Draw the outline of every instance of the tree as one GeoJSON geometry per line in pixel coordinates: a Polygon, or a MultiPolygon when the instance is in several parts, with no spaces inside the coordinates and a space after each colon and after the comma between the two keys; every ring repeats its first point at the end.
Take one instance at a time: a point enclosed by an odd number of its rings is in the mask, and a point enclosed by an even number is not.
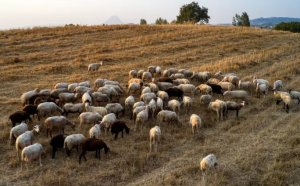
{"type": "Polygon", "coordinates": [[[147,25],[147,21],[145,19],[141,19],[140,21],[140,25],[147,25]]]}
{"type": "Polygon", "coordinates": [[[245,12],[243,12],[242,15],[236,14],[233,18],[233,22],[231,23],[235,26],[245,26],[249,27],[250,26],[250,22],[248,14],[245,12]]]}
{"type": "Polygon", "coordinates": [[[208,16],[208,8],[199,6],[198,2],[191,2],[193,3],[183,5],[180,9],[179,15],[177,17],[177,23],[188,23],[186,22],[195,23],[202,22],[207,23],[209,22],[210,16],[208,16]]]}
{"type": "Polygon", "coordinates": [[[280,30],[293,32],[298,33],[300,32],[300,22],[283,22],[278,24],[277,24],[274,29],[276,30],[280,30]]]}
{"type": "Polygon", "coordinates": [[[167,20],[160,17],[161,18],[156,19],[156,20],[155,24],[160,25],[164,24],[168,24],[168,21],[167,20]]]}

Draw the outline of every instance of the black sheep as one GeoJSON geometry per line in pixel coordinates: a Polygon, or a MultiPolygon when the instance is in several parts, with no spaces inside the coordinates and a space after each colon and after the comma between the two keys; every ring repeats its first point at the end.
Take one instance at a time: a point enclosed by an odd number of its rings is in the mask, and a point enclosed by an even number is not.
{"type": "Polygon", "coordinates": [[[223,92],[224,92],[221,86],[216,84],[207,83],[207,85],[208,85],[212,88],[212,92],[218,94],[222,94],[223,96],[223,92]]]}
{"type": "Polygon", "coordinates": [[[62,148],[64,147],[64,143],[65,137],[63,134],[60,134],[55,136],[50,140],[50,144],[52,147],[52,159],[56,158],[55,157],[56,151],[59,149],[57,148],[62,148]]]}
{"type": "Polygon", "coordinates": [[[109,149],[106,144],[106,143],[101,140],[102,139],[88,138],[82,144],[82,152],[79,157],[79,165],[81,162],[81,160],[82,156],[85,160],[85,161],[87,160],[85,156],[87,150],[88,151],[96,151],[96,158],[98,157],[100,161],[100,151],[103,147],[106,155],[109,150],[109,149]]]}
{"type": "Polygon", "coordinates": [[[128,135],[130,130],[131,129],[129,129],[124,121],[115,121],[111,126],[111,131],[112,135],[115,134],[115,138],[114,139],[116,140],[120,131],[122,134],[122,139],[123,137],[123,132],[125,128],[125,131],[128,135]]]}
{"type": "Polygon", "coordinates": [[[12,123],[12,127],[14,127],[17,123],[21,123],[22,121],[26,122],[28,119],[29,123],[31,120],[30,116],[27,112],[23,111],[16,111],[16,112],[10,115],[9,118],[10,119],[12,123]]]}
{"type": "Polygon", "coordinates": [[[170,88],[165,91],[167,92],[169,97],[177,97],[179,101],[183,100],[183,96],[184,92],[181,90],[175,87],[174,88],[170,88]]]}
{"type": "Polygon", "coordinates": [[[171,78],[167,77],[161,77],[157,79],[159,80],[157,81],[162,82],[166,82],[173,83],[173,80],[171,78]]]}
{"type": "Polygon", "coordinates": [[[35,113],[37,115],[38,114],[37,110],[37,106],[35,105],[25,105],[23,108],[23,112],[24,110],[27,114],[32,115],[32,118],[34,118],[35,113]]]}

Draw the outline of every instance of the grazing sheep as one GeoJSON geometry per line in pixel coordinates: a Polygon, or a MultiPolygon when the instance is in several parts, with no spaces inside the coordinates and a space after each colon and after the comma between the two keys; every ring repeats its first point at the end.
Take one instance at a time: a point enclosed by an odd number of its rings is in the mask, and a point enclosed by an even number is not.
{"type": "Polygon", "coordinates": [[[191,94],[193,97],[195,92],[196,87],[194,85],[190,84],[182,84],[177,86],[173,87],[176,88],[177,88],[183,91],[185,95],[186,94],[191,94]]]}
{"type": "Polygon", "coordinates": [[[199,83],[201,82],[202,83],[206,82],[211,76],[211,73],[209,72],[194,72],[191,78],[192,81],[195,81],[199,83]]]}
{"type": "Polygon", "coordinates": [[[23,148],[32,144],[33,142],[34,135],[38,134],[40,130],[39,126],[37,124],[31,131],[27,131],[17,137],[15,145],[16,147],[17,155],[19,162],[20,160],[20,152],[23,148]]]}
{"type": "Polygon", "coordinates": [[[186,84],[190,84],[190,81],[187,79],[177,79],[173,80],[173,82],[174,85],[186,84]]]}
{"type": "Polygon", "coordinates": [[[146,106],[145,110],[140,111],[137,115],[136,117],[135,124],[135,131],[136,131],[143,127],[144,124],[148,121],[149,117],[149,106],[146,106]]]}
{"type": "Polygon", "coordinates": [[[74,91],[75,94],[76,92],[75,97],[77,98],[81,98],[84,93],[91,90],[91,88],[84,86],[77,86],[74,91]]]}
{"type": "Polygon", "coordinates": [[[86,162],[87,160],[85,156],[87,150],[88,151],[96,151],[96,158],[98,157],[100,161],[100,151],[103,147],[106,155],[109,150],[109,149],[105,142],[99,139],[89,138],[85,140],[84,140],[82,144],[82,151],[79,157],[79,163],[80,165],[81,161],[82,156],[86,162]]]}
{"type": "Polygon", "coordinates": [[[170,88],[166,90],[167,93],[170,99],[172,97],[177,97],[180,102],[181,100],[182,102],[183,98],[184,91],[176,87],[172,88],[170,88]]]}
{"type": "Polygon", "coordinates": [[[13,127],[18,123],[29,121],[30,123],[31,119],[30,116],[27,112],[23,111],[17,111],[15,112],[9,116],[9,120],[10,119],[12,123],[12,127],[13,127]]]}
{"type": "Polygon", "coordinates": [[[163,71],[163,77],[169,77],[173,74],[177,73],[178,71],[178,70],[174,68],[170,68],[168,69],[163,71]]]}
{"type": "Polygon", "coordinates": [[[139,83],[130,83],[127,90],[127,94],[129,95],[130,94],[134,94],[142,92],[141,91],[142,85],[139,83]]]}
{"type": "Polygon", "coordinates": [[[262,95],[264,95],[264,97],[267,95],[268,91],[268,86],[265,84],[263,84],[257,83],[256,88],[256,94],[258,98],[262,95]]]}
{"type": "Polygon", "coordinates": [[[154,126],[154,127],[150,129],[149,133],[150,141],[150,154],[153,150],[153,145],[154,147],[154,152],[157,152],[158,150],[158,144],[160,140],[161,136],[161,130],[159,126],[154,126]]]}
{"type": "Polygon", "coordinates": [[[125,111],[128,110],[130,111],[130,115],[132,115],[133,105],[135,104],[135,100],[133,96],[130,96],[126,98],[125,101],[125,111]]]}
{"type": "Polygon", "coordinates": [[[38,120],[42,119],[40,118],[43,117],[50,116],[56,113],[58,113],[63,114],[63,110],[54,103],[52,102],[43,102],[45,103],[40,103],[37,108],[38,112],[38,120]]]}
{"type": "Polygon", "coordinates": [[[183,107],[185,108],[186,112],[186,114],[190,112],[192,105],[193,101],[191,97],[185,96],[183,98],[183,107]]]}
{"type": "Polygon", "coordinates": [[[175,99],[171,100],[168,102],[168,108],[172,110],[173,111],[178,115],[180,114],[180,105],[181,105],[178,100],[173,100],[175,99]]]}
{"type": "Polygon", "coordinates": [[[76,148],[78,153],[78,149],[86,138],[85,137],[83,134],[73,134],[68,136],[67,136],[64,141],[64,148],[66,151],[67,156],[70,156],[71,150],[74,148],[76,148]]]}
{"type": "Polygon", "coordinates": [[[110,113],[110,114],[105,115],[102,120],[100,124],[105,128],[105,133],[107,136],[107,133],[111,127],[112,124],[116,121],[117,121],[117,118],[115,114],[114,113],[110,113]]]}
{"type": "Polygon", "coordinates": [[[151,91],[150,87],[145,87],[142,91],[142,93],[140,94],[151,93],[151,91]]]}
{"type": "Polygon", "coordinates": [[[199,131],[202,126],[202,122],[201,118],[197,115],[196,114],[192,114],[190,117],[189,123],[192,127],[192,134],[195,135],[195,134],[196,128],[199,133],[199,131]]]}
{"type": "Polygon", "coordinates": [[[238,99],[245,100],[249,98],[249,96],[247,92],[243,90],[236,90],[232,91],[226,91],[223,93],[224,97],[228,97],[234,99],[238,99]]]}
{"type": "Polygon", "coordinates": [[[282,100],[284,104],[284,108],[287,113],[289,112],[289,109],[291,105],[292,99],[291,95],[289,93],[280,91],[276,91],[275,90],[274,95],[277,99],[277,100],[276,104],[278,105],[282,100]]]}
{"type": "Polygon", "coordinates": [[[156,66],[155,71],[155,75],[156,77],[160,77],[162,73],[162,70],[160,66],[156,66]]]}
{"type": "Polygon", "coordinates": [[[142,86],[143,86],[143,82],[142,79],[138,78],[131,78],[128,82],[127,84],[128,86],[132,83],[136,83],[141,85],[142,86]]]}
{"type": "Polygon", "coordinates": [[[133,109],[133,111],[136,107],[145,106],[145,103],[143,101],[139,101],[135,103],[134,102],[133,109]]]}
{"type": "Polygon", "coordinates": [[[161,100],[165,103],[167,103],[169,100],[169,96],[167,92],[163,91],[158,91],[157,93],[157,97],[160,98],[161,98],[161,100]]]}
{"type": "Polygon", "coordinates": [[[229,110],[235,110],[236,112],[236,118],[238,118],[239,112],[241,109],[242,108],[245,106],[245,101],[244,101],[241,103],[237,103],[233,101],[226,101],[227,109],[227,114],[229,110]]]}
{"type": "Polygon", "coordinates": [[[221,100],[216,100],[214,101],[209,103],[208,109],[211,110],[215,111],[217,115],[217,120],[221,121],[221,119],[225,120],[226,119],[227,107],[226,102],[225,102],[221,100]]]}
{"type": "Polygon", "coordinates": [[[123,131],[125,130],[126,133],[129,134],[130,129],[129,129],[124,121],[115,121],[111,126],[111,131],[112,135],[115,134],[114,140],[115,138],[115,141],[118,137],[119,132],[121,132],[122,136],[123,139],[123,131]]]}
{"type": "Polygon", "coordinates": [[[140,79],[142,79],[143,74],[145,71],[141,69],[141,70],[138,71],[137,77],[140,79]]]}
{"type": "Polygon", "coordinates": [[[105,84],[104,87],[107,87],[113,89],[117,92],[117,95],[122,95],[124,93],[123,88],[119,85],[115,85],[105,84]]]}
{"type": "Polygon", "coordinates": [[[157,105],[155,100],[153,99],[149,102],[148,107],[149,105],[149,110],[152,116],[152,119],[154,119],[157,105]]]}
{"type": "Polygon", "coordinates": [[[202,171],[203,179],[204,181],[204,177],[206,170],[207,170],[213,167],[216,168],[218,166],[218,162],[216,156],[213,154],[209,154],[200,161],[200,170],[202,171]]]}
{"type": "Polygon", "coordinates": [[[24,122],[20,122],[22,123],[18,125],[12,128],[11,127],[10,134],[10,138],[9,136],[10,142],[12,145],[13,143],[17,138],[19,136],[24,133],[28,130],[28,125],[24,122]]]}
{"type": "Polygon", "coordinates": [[[58,95],[59,99],[60,105],[64,105],[66,103],[73,103],[75,100],[75,94],[73,93],[68,93],[62,92],[64,93],[61,93],[58,95]]]}
{"type": "Polygon", "coordinates": [[[63,83],[57,83],[54,87],[54,89],[67,89],[69,84],[65,82],[61,82],[63,83]]]}
{"type": "Polygon", "coordinates": [[[81,83],[80,81],[79,86],[82,86],[90,88],[91,86],[90,85],[90,81],[84,81],[82,82],[81,83]]]}
{"type": "Polygon", "coordinates": [[[93,105],[97,105],[96,106],[101,104],[102,103],[109,103],[110,101],[110,99],[108,95],[98,92],[93,92],[91,95],[93,101],[93,105]]]}
{"type": "Polygon", "coordinates": [[[173,87],[173,83],[165,82],[158,82],[156,83],[159,89],[160,90],[164,91],[168,90],[168,89],[173,87]]]}
{"type": "Polygon", "coordinates": [[[22,110],[26,112],[27,114],[32,115],[32,119],[33,118],[35,117],[33,116],[38,114],[37,107],[36,105],[25,105],[22,110]]]}
{"type": "Polygon", "coordinates": [[[60,134],[55,136],[50,140],[50,144],[52,147],[52,159],[56,158],[55,157],[56,152],[59,148],[63,148],[64,147],[64,143],[65,137],[63,134],[60,134]]]}
{"type": "Polygon", "coordinates": [[[212,96],[210,95],[202,95],[200,98],[200,104],[205,104],[205,105],[209,104],[212,100],[212,96]]]}
{"type": "Polygon", "coordinates": [[[298,100],[298,104],[300,104],[300,92],[299,91],[295,91],[289,90],[289,93],[292,99],[297,99],[298,100]]]}
{"type": "Polygon", "coordinates": [[[92,138],[100,139],[101,129],[100,124],[95,124],[91,129],[90,127],[89,133],[89,137],[92,138]]]}
{"type": "Polygon", "coordinates": [[[99,78],[95,80],[94,83],[94,89],[98,89],[100,87],[104,86],[104,82],[108,81],[110,80],[104,79],[99,78]]]}
{"type": "Polygon", "coordinates": [[[156,66],[148,66],[148,72],[151,72],[149,73],[154,74],[156,71],[156,66]]]}
{"type": "Polygon", "coordinates": [[[87,103],[92,104],[92,100],[91,93],[92,92],[89,91],[85,92],[82,96],[82,103],[85,103],[83,104],[87,103]]]}
{"type": "Polygon", "coordinates": [[[134,121],[134,125],[135,123],[137,114],[142,111],[146,109],[146,106],[137,106],[137,107],[133,109],[133,111],[132,115],[130,119],[133,119],[134,121]]]}
{"type": "Polygon", "coordinates": [[[51,90],[50,95],[51,98],[59,99],[59,97],[58,97],[60,93],[68,92],[68,89],[66,88],[57,88],[59,89],[55,89],[51,90]]]}
{"type": "Polygon", "coordinates": [[[160,123],[165,122],[167,122],[169,126],[170,124],[171,126],[171,123],[181,124],[181,122],[179,120],[178,116],[175,112],[166,110],[164,110],[160,111],[157,115],[157,118],[159,122],[159,124],[160,126],[160,123]]]}
{"type": "Polygon", "coordinates": [[[146,87],[147,85],[150,89],[152,93],[153,91],[155,93],[159,91],[159,90],[158,86],[154,83],[151,82],[151,83],[146,84],[146,87]]]}
{"type": "Polygon", "coordinates": [[[33,161],[37,159],[39,159],[39,165],[42,166],[41,159],[42,154],[45,153],[43,148],[41,144],[37,143],[28,146],[23,148],[21,155],[21,169],[23,165],[23,162],[29,162],[33,161]]]}
{"type": "Polygon", "coordinates": [[[206,85],[208,85],[212,88],[212,92],[218,94],[222,94],[223,96],[223,92],[224,92],[221,86],[217,84],[206,83],[208,84],[206,85]]]}
{"type": "Polygon", "coordinates": [[[157,111],[159,111],[163,110],[163,105],[164,107],[163,100],[162,99],[158,97],[156,102],[157,106],[156,104],[157,111]]]}
{"type": "Polygon", "coordinates": [[[219,79],[215,78],[211,78],[207,80],[206,84],[209,84],[207,85],[212,84],[216,85],[221,81],[219,79]]]}
{"type": "Polygon", "coordinates": [[[269,82],[267,80],[263,79],[257,79],[257,77],[255,76],[253,76],[253,84],[256,85],[257,85],[257,83],[261,84],[265,84],[268,90],[269,84],[269,82]]]}
{"type": "Polygon", "coordinates": [[[85,105],[85,111],[88,112],[95,112],[99,113],[102,117],[106,115],[108,112],[106,108],[105,107],[101,107],[89,106],[89,105],[87,102],[85,105]]]}
{"type": "Polygon", "coordinates": [[[189,78],[193,76],[193,72],[191,70],[183,69],[179,69],[178,72],[183,74],[185,78],[189,78]]]}
{"type": "Polygon", "coordinates": [[[149,72],[144,72],[142,76],[142,80],[145,82],[151,82],[152,78],[152,74],[149,72]]]}
{"type": "Polygon", "coordinates": [[[129,73],[129,79],[134,78],[138,77],[137,76],[137,73],[139,73],[135,70],[130,70],[129,73]]]}
{"type": "Polygon", "coordinates": [[[152,99],[156,99],[156,94],[154,93],[147,93],[143,94],[140,96],[140,100],[145,102],[147,105],[152,99]]]}
{"type": "Polygon", "coordinates": [[[161,77],[159,78],[155,79],[157,78],[153,79],[152,80],[153,83],[162,82],[173,83],[173,79],[172,79],[168,77],[161,77]]]}
{"type": "Polygon", "coordinates": [[[75,103],[77,104],[70,103],[66,103],[63,107],[63,111],[65,116],[68,116],[69,113],[79,113],[79,114],[83,112],[84,108],[84,104],[82,103],[75,103]]]}
{"type": "Polygon", "coordinates": [[[47,136],[48,138],[48,133],[50,133],[50,137],[52,138],[52,132],[53,128],[59,128],[57,129],[61,131],[61,134],[64,134],[64,129],[66,125],[71,126],[72,129],[75,130],[75,124],[69,120],[64,116],[51,116],[53,117],[49,117],[46,119],[44,124],[47,130],[47,136]]]}
{"type": "Polygon", "coordinates": [[[75,88],[80,85],[78,84],[80,83],[72,83],[70,84],[69,84],[67,88],[69,92],[74,92],[75,88]]]}
{"type": "Polygon", "coordinates": [[[238,86],[240,80],[239,77],[234,75],[235,76],[231,75],[227,75],[229,76],[225,76],[222,80],[222,82],[229,82],[236,86],[238,86]]]}
{"type": "Polygon", "coordinates": [[[180,73],[177,73],[173,74],[170,76],[169,77],[174,80],[176,79],[180,79],[185,78],[184,74],[180,73]]]}
{"type": "Polygon", "coordinates": [[[30,98],[38,94],[40,90],[37,88],[36,89],[26,92],[22,94],[20,100],[21,98],[21,102],[24,107],[26,104],[30,104],[29,103],[30,98]]]}
{"type": "Polygon", "coordinates": [[[274,90],[278,91],[282,89],[283,88],[283,84],[282,80],[276,80],[273,85],[273,89],[271,90],[276,91],[274,90]]]}
{"type": "Polygon", "coordinates": [[[107,113],[113,113],[118,117],[119,117],[121,113],[123,115],[125,114],[125,110],[121,104],[119,103],[110,103],[106,105],[105,108],[107,109],[107,113]]]}
{"type": "Polygon", "coordinates": [[[88,65],[88,71],[98,71],[100,66],[104,65],[103,64],[102,60],[100,63],[93,63],[88,65]]]}
{"type": "Polygon", "coordinates": [[[80,124],[80,128],[82,128],[82,125],[85,124],[94,124],[99,123],[102,119],[101,115],[99,113],[95,112],[84,112],[79,115],[80,124]]]}
{"type": "Polygon", "coordinates": [[[254,89],[254,85],[253,82],[249,81],[245,81],[243,82],[240,80],[238,84],[238,88],[241,90],[245,90],[251,93],[251,96],[254,89]]]}
{"type": "Polygon", "coordinates": [[[235,86],[233,83],[229,82],[220,82],[217,84],[221,86],[223,90],[230,91],[234,90],[235,86]]]}
{"type": "Polygon", "coordinates": [[[201,84],[197,86],[195,90],[197,94],[198,92],[198,91],[202,94],[210,94],[211,96],[212,92],[212,89],[209,85],[205,84],[201,84]]]}

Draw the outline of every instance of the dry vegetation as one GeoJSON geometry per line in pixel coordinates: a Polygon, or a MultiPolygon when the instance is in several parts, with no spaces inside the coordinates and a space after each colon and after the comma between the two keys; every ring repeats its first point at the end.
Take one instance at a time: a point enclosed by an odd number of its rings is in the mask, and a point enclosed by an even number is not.
{"type": "MultiPolygon", "coordinates": [[[[148,130],[144,130],[141,134],[133,132],[121,139],[114,141],[110,135],[102,137],[111,148],[111,152],[99,161],[94,158],[94,153],[87,153],[88,161],[78,165],[78,156],[74,150],[71,158],[67,158],[64,152],[58,152],[57,159],[52,160],[47,138],[44,132],[35,139],[46,147],[47,154],[43,161],[43,166],[39,167],[36,162],[29,166],[29,170],[21,170],[16,158],[16,150],[8,142],[10,126],[8,115],[21,108],[19,97],[23,92],[36,88],[51,88],[58,82],[74,82],[88,80],[92,82],[97,78],[110,78],[125,83],[127,79],[127,72],[131,69],[145,68],[149,65],[159,65],[164,68],[168,67],[185,68],[197,71],[208,70],[214,72],[218,70],[236,72],[245,80],[254,75],[270,80],[282,79],[287,87],[300,90],[300,35],[284,32],[244,28],[201,26],[107,26],[99,27],[38,28],[29,30],[13,30],[0,32],[0,80],[1,84],[0,93],[0,141],[0,185],[138,185],[201,185],[201,173],[199,169],[199,160],[209,153],[215,153],[221,165],[221,171],[209,173],[207,179],[208,185],[300,185],[300,108],[297,104],[293,106],[292,111],[288,114],[281,110],[281,106],[276,106],[271,93],[264,99],[253,98],[250,103],[242,110],[240,119],[235,119],[233,113],[227,121],[218,123],[214,121],[215,114],[207,111],[205,107],[195,104],[192,109],[194,113],[198,114],[204,119],[205,125],[200,136],[192,138],[187,116],[182,117],[184,127],[170,127],[167,132],[163,126],[162,132],[163,137],[157,154],[148,154],[148,130]],[[99,72],[87,73],[87,64],[104,60],[104,64],[99,72]]],[[[81,130],[77,127],[76,132],[83,132],[86,136],[89,126],[81,130]]],[[[129,126],[133,129],[133,122],[126,117],[129,126]]],[[[77,114],[70,117],[78,123],[77,114]]]]}

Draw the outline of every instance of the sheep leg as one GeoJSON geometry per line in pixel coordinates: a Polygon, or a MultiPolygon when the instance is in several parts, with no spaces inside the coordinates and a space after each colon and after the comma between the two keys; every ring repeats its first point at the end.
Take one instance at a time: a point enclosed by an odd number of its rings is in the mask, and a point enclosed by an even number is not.
{"type": "Polygon", "coordinates": [[[286,112],[289,113],[289,106],[290,105],[286,104],[286,112]]]}
{"type": "Polygon", "coordinates": [[[55,158],[55,154],[57,150],[54,146],[52,149],[52,159],[54,159],[55,158]]]}
{"type": "Polygon", "coordinates": [[[239,110],[236,110],[236,118],[238,118],[239,112],[239,110]]]}
{"type": "Polygon", "coordinates": [[[150,154],[152,151],[152,143],[150,139],[150,154]]]}
{"type": "Polygon", "coordinates": [[[48,139],[48,137],[49,129],[47,127],[46,133],[48,139]]]}
{"type": "Polygon", "coordinates": [[[119,132],[115,133],[115,137],[114,139],[115,141],[118,137],[118,133],[119,132]]]}
{"type": "Polygon", "coordinates": [[[42,166],[41,160],[42,158],[41,159],[42,153],[40,153],[39,156],[39,165],[42,166]]]}
{"type": "Polygon", "coordinates": [[[123,137],[123,129],[122,131],[122,139],[123,137]]]}

